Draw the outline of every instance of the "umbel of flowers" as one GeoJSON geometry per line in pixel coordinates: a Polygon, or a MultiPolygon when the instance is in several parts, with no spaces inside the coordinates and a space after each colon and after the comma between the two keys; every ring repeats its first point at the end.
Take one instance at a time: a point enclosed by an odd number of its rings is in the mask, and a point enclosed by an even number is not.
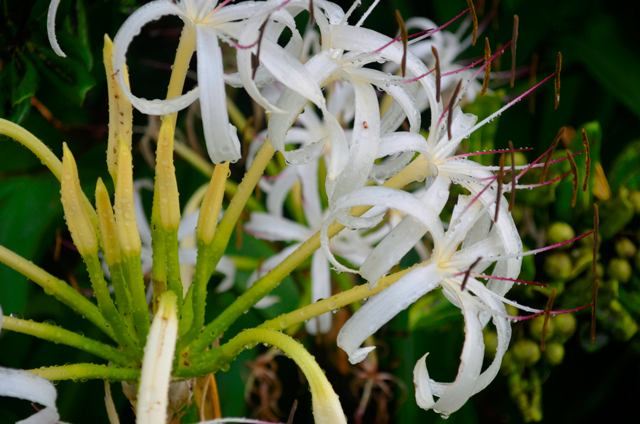
{"type": "MultiPolygon", "coordinates": [[[[48,408],[47,422],[56,422],[55,391],[42,380],[95,379],[123,381],[140,422],[159,423],[170,419],[182,381],[227,369],[240,352],[263,342],[285,351],[303,371],[310,385],[315,423],[346,423],[339,400],[314,358],[298,342],[280,331],[306,320],[309,333],[326,332],[332,327],[331,311],[369,297],[369,301],[339,330],[338,343],[353,364],[364,360],[375,346],[361,347],[364,341],[392,318],[428,292],[439,289],[463,314],[466,335],[457,377],[452,383],[440,383],[429,379],[427,354],[415,364],[414,379],[418,406],[448,416],[494,380],[512,335],[507,304],[531,313],[525,318],[564,311],[541,310],[517,304],[504,297],[518,277],[525,252],[509,210],[518,185],[519,178],[533,167],[549,168],[554,147],[531,165],[504,168],[504,155],[513,154],[515,149],[489,152],[503,154],[499,167],[481,166],[459,151],[461,141],[550,78],[555,78],[556,96],[559,100],[560,55],[556,72],[481,122],[474,115],[462,112],[459,104],[487,91],[491,62],[509,46],[515,55],[517,25],[512,40],[493,55],[486,39],[484,58],[465,67],[454,63],[459,52],[476,41],[479,26],[472,2],[458,17],[471,32],[462,40],[425,20],[412,22],[423,31],[409,35],[399,14],[400,35],[394,39],[362,26],[377,1],[354,23],[351,15],[361,2],[357,0],[347,12],[327,0],[272,0],[231,4],[230,0],[156,0],[135,11],[119,30],[113,42],[105,35],[104,58],[110,101],[107,166],[115,187],[113,198],[102,181],[97,180],[94,207],[83,193],[73,154],[65,144],[62,161],[27,131],[5,120],[0,121],[0,130],[33,151],[61,182],[61,199],[72,240],[86,264],[96,300],[95,304],[44,270],[0,245],[0,260],[43,287],[45,291],[97,326],[106,336],[104,341],[93,340],[67,329],[4,316],[3,328],[84,350],[111,364],[81,363],[23,371],[1,369],[0,394],[38,401],[48,408]],[[234,268],[222,257],[241,214],[258,183],[266,193],[266,212],[253,213],[245,228],[257,237],[295,243],[254,270],[251,286],[211,322],[204,322],[209,279],[217,268],[233,283],[234,268]],[[129,44],[145,24],[166,15],[177,15],[184,23],[166,99],[145,100],[135,95],[129,84],[126,57],[129,44]],[[190,200],[187,213],[182,216],[174,162],[176,115],[199,98],[208,156],[215,165],[209,185],[190,200]],[[311,256],[311,304],[213,345],[246,310],[260,304],[281,281],[311,256]],[[247,158],[248,169],[225,211],[222,205],[230,164],[241,158],[237,113],[228,111],[225,85],[242,88],[269,114],[268,131],[255,137],[247,158]],[[163,117],[157,138],[154,191],[150,225],[146,222],[132,168],[132,107],[144,113],[163,117]],[[360,274],[367,283],[331,296],[330,264],[338,271],[360,274]],[[490,320],[496,327],[499,340],[493,361],[483,372],[483,329],[490,320]],[[296,186],[301,190],[303,225],[283,217],[283,202],[296,186]],[[182,95],[191,56],[198,51],[198,87],[182,95]],[[220,43],[236,48],[237,74],[224,73],[220,43]],[[277,150],[289,164],[275,179],[261,178],[277,150]],[[470,194],[458,196],[450,221],[444,224],[440,217],[456,183],[470,194]],[[393,267],[413,248],[422,261],[395,273],[393,267]],[[312,25],[301,34],[294,18],[308,12],[312,25]],[[429,109],[428,136],[422,131],[421,115],[429,109]],[[182,245],[186,236],[195,237],[196,250],[182,245]],[[412,192],[403,188],[416,181],[425,185],[412,192]],[[284,46],[279,41],[286,28],[292,34],[284,46]],[[143,276],[150,268],[152,277],[147,287],[143,276]],[[319,169],[326,169],[326,180],[319,182],[319,169]],[[323,209],[320,194],[327,193],[327,207],[323,209]],[[39,391],[27,394],[29,383],[39,391]]],[[[49,9],[49,36],[55,52],[64,55],[55,38],[56,0],[49,9]]]]}

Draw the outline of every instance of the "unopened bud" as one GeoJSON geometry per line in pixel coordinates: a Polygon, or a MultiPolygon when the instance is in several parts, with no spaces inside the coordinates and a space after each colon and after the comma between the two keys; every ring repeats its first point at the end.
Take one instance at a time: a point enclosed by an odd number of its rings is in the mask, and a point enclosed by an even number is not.
{"type": "Polygon", "coordinates": [[[107,265],[111,266],[115,263],[120,262],[120,247],[118,241],[115,219],[108,192],[101,178],[99,178],[96,187],[96,206],[99,222],[99,226],[103,248],[104,257],[106,261],[107,265]]]}
{"type": "Polygon", "coordinates": [[[511,351],[512,351],[514,360],[526,366],[530,366],[538,362],[541,356],[541,352],[538,344],[531,340],[525,339],[519,341],[512,347],[511,351]]]}
{"type": "Polygon", "coordinates": [[[158,196],[158,203],[162,227],[166,230],[177,230],[179,226],[181,216],[180,211],[179,196],[173,160],[174,131],[171,119],[164,119],[160,128],[157,151],[156,168],[156,186],[159,191],[158,196]]]}
{"type": "MultiPolygon", "coordinates": [[[[555,222],[550,225],[548,232],[547,239],[548,244],[552,245],[568,241],[575,238],[575,232],[572,227],[568,224],[564,222],[555,222]]],[[[565,249],[571,246],[571,243],[558,247],[561,249],[565,249]]]]}
{"type": "Polygon", "coordinates": [[[567,279],[571,275],[572,269],[572,263],[570,258],[568,254],[563,252],[555,252],[545,258],[544,265],[544,269],[548,276],[558,281],[563,281],[567,279]]]}
{"type": "Polygon", "coordinates": [[[555,336],[556,340],[559,339],[566,341],[575,333],[577,326],[577,322],[575,318],[572,314],[568,313],[566,314],[560,314],[556,316],[556,317],[549,321],[549,323],[553,323],[555,332],[555,336]]]}
{"type": "Polygon", "coordinates": [[[130,256],[135,256],[140,254],[141,248],[141,243],[136,219],[133,199],[132,160],[131,153],[125,144],[121,139],[118,151],[118,173],[115,197],[114,207],[118,237],[121,249],[124,254],[130,256]]]}
{"type": "Polygon", "coordinates": [[[200,213],[198,219],[197,232],[198,238],[207,244],[212,242],[218,222],[226,182],[229,170],[229,162],[216,165],[209,186],[207,190],[200,209],[200,213]]]}
{"type": "Polygon", "coordinates": [[[607,273],[608,277],[615,279],[623,283],[628,282],[631,276],[631,266],[627,260],[617,258],[613,258],[609,263],[607,267],[607,273]]]}
{"type": "Polygon", "coordinates": [[[76,163],[72,154],[64,142],[63,147],[62,174],[61,183],[61,200],[63,207],[66,221],[72,237],[73,241],[79,252],[83,256],[96,253],[98,249],[98,243],[94,228],[83,201],[83,194],[78,175],[76,163]]]}
{"type": "Polygon", "coordinates": [[[565,350],[563,345],[559,343],[550,343],[546,345],[545,350],[543,354],[545,360],[548,364],[553,366],[561,364],[564,358],[565,350]]]}
{"type": "Polygon", "coordinates": [[[188,381],[183,380],[181,381],[174,381],[170,383],[169,388],[169,406],[174,413],[179,413],[187,404],[187,403],[191,397],[191,389],[188,381]]]}
{"type": "Polygon", "coordinates": [[[631,240],[625,237],[621,237],[616,240],[615,245],[615,249],[618,255],[623,258],[630,258],[634,256],[636,252],[636,247],[631,240]]]}

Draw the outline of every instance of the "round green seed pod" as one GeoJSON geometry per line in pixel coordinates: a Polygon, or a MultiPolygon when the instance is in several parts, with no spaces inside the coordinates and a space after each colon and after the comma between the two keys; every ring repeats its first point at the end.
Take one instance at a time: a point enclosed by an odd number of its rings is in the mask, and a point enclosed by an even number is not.
{"type": "Polygon", "coordinates": [[[554,333],[557,339],[559,338],[565,340],[569,339],[575,332],[577,327],[577,323],[576,319],[573,315],[569,313],[560,314],[553,318],[554,319],[549,321],[554,323],[554,333]]]}
{"type": "Polygon", "coordinates": [[[544,269],[547,275],[557,281],[564,281],[571,275],[572,269],[572,262],[570,257],[567,253],[561,252],[555,252],[545,258],[544,265],[544,269]]]}
{"type": "Polygon", "coordinates": [[[637,249],[631,240],[625,237],[621,237],[616,240],[615,245],[615,249],[619,257],[624,258],[629,258],[633,257],[636,253],[637,249]]]}
{"type": "MultiPolygon", "coordinates": [[[[528,163],[526,155],[521,152],[514,152],[514,161],[516,166],[522,166],[527,164],[528,163]]],[[[505,167],[507,166],[511,166],[511,155],[507,152],[505,155],[505,167]]]]}
{"type": "Polygon", "coordinates": [[[631,276],[631,266],[627,260],[617,258],[613,258],[609,263],[607,267],[607,276],[611,278],[615,279],[623,283],[628,282],[631,276]]]}
{"type": "MultiPolygon", "coordinates": [[[[529,328],[529,332],[532,338],[538,341],[541,341],[545,317],[544,315],[535,318],[530,321],[529,328]]],[[[550,339],[554,335],[555,331],[555,318],[553,319],[549,318],[547,325],[546,339],[550,339]]]]}
{"type": "Polygon", "coordinates": [[[563,345],[559,343],[551,343],[547,344],[543,353],[544,360],[548,363],[553,366],[558,365],[563,361],[565,350],[563,345]]]}
{"type": "Polygon", "coordinates": [[[513,355],[513,359],[518,362],[526,366],[532,365],[538,362],[541,356],[541,352],[538,344],[531,340],[527,339],[524,339],[517,342],[511,349],[513,355]]]}
{"type": "MultiPolygon", "coordinates": [[[[575,236],[575,232],[573,228],[568,224],[564,222],[553,222],[549,227],[547,235],[547,241],[549,245],[560,243],[573,239],[575,236]]],[[[561,249],[565,249],[570,247],[572,243],[558,247],[561,249]]]]}

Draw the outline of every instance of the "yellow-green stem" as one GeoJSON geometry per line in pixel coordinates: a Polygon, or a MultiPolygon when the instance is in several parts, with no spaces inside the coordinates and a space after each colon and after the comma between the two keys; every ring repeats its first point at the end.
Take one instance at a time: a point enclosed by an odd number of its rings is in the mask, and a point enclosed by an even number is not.
{"type": "Polygon", "coordinates": [[[133,382],[137,381],[140,375],[140,368],[125,368],[87,363],[67,365],[62,366],[42,367],[37,369],[25,370],[25,371],[45,379],[52,381],[66,380],[81,381],[92,379],[98,379],[110,381],[128,381],[133,382]]]}

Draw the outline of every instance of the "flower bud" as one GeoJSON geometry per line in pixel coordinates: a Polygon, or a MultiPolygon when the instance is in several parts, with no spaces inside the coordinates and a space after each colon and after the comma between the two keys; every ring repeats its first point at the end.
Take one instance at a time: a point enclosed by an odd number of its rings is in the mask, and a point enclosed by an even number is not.
{"type": "MultiPolygon", "coordinates": [[[[547,238],[547,242],[551,245],[561,243],[574,238],[575,236],[575,232],[572,227],[568,224],[564,222],[555,222],[550,225],[548,232],[547,238]]],[[[561,249],[565,249],[571,246],[572,243],[558,247],[561,249]]]]}
{"type": "Polygon", "coordinates": [[[625,258],[630,258],[634,256],[637,250],[636,247],[631,240],[625,237],[621,237],[616,240],[615,244],[615,248],[616,252],[620,257],[625,258]]]}
{"type": "Polygon", "coordinates": [[[527,339],[524,339],[517,342],[511,349],[513,356],[514,360],[526,366],[530,366],[538,362],[541,356],[541,352],[538,344],[531,340],[527,339]]]}
{"type": "Polygon", "coordinates": [[[572,270],[572,263],[570,258],[568,254],[563,252],[555,252],[545,258],[544,265],[544,269],[548,276],[549,276],[555,280],[562,281],[566,280],[571,274],[572,270]]]}
{"type": "Polygon", "coordinates": [[[120,262],[120,248],[117,235],[115,219],[107,190],[101,178],[99,178],[96,187],[96,206],[99,222],[99,226],[103,248],[104,257],[107,265],[111,266],[115,263],[120,262]]]}
{"type": "Polygon", "coordinates": [[[139,256],[141,249],[141,242],[137,225],[133,200],[132,159],[130,150],[121,139],[118,151],[118,174],[115,197],[114,208],[119,242],[123,253],[128,256],[139,256]]]}
{"type": "Polygon", "coordinates": [[[613,258],[609,263],[607,267],[607,274],[609,278],[612,278],[624,283],[628,282],[631,276],[631,266],[627,260],[617,258],[613,258]]]}
{"type": "MultiPolygon", "coordinates": [[[[522,166],[527,164],[528,162],[526,155],[521,152],[515,152],[513,153],[514,157],[515,166],[522,166]]],[[[505,166],[507,167],[511,166],[511,155],[507,154],[505,158],[505,166]]]]}
{"type": "Polygon", "coordinates": [[[198,218],[197,233],[199,239],[208,245],[212,241],[217,227],[224,194],[225,186],[229,169],[229,162],[216,165],[209,186],[207,190],[200,209],[200,213],[198,218]]]}
{"type": "MultiPolygon", "coordinates": [[[[529,328],[530,335],[536,340],[541,341],[542,337],[545,316],[539,316],[530,321],[529,328]]],[[[548,319],[547,324],[546,335],[546,339],[550,339],[554,334],[555,326],[554,322],[555,318],[553,319],[548,319]]]]}
{"type": "Polygon", "coordinates": [[[543,357],[547,363],[553,366],[561,364],[563,360],[565,352],[564,346],[559,343],[551,343],[547,344],[543,353],[543,357]]]}
{"type": "Polygon", "coordinates": [[[72,154],[65,143],[63,145],[63,153],[61,187],[61,200],[63,207],[68,228],[69,228],[73,241],[79,252],[83,256],[97,253],[98,247],[98,242],[94,227],[83,202],[83,193],[81,188],[77,170],[76,163],[72,154]]]}
{"type": "Polygon", "coordinates": [[[159,190],[158,197],[158,202],[160,215],[160,219],[162,226],[165,230],[177,230],[179,226],[181,217],[178,191],[173,158],[174,131],[171,119],[164,119],[160,129],[157,148],[156,171],[156,186],[159,190]]]}
{"type": "Polygon", "coordinates": [[[577,322],[575,317],[572,314],[569,313],[565,314],[560,314],[555,317],[551,320],[549,320],[549,323],[553,323],[556,339],[568,340],[575,332],[577,327],[577,322]]]}

